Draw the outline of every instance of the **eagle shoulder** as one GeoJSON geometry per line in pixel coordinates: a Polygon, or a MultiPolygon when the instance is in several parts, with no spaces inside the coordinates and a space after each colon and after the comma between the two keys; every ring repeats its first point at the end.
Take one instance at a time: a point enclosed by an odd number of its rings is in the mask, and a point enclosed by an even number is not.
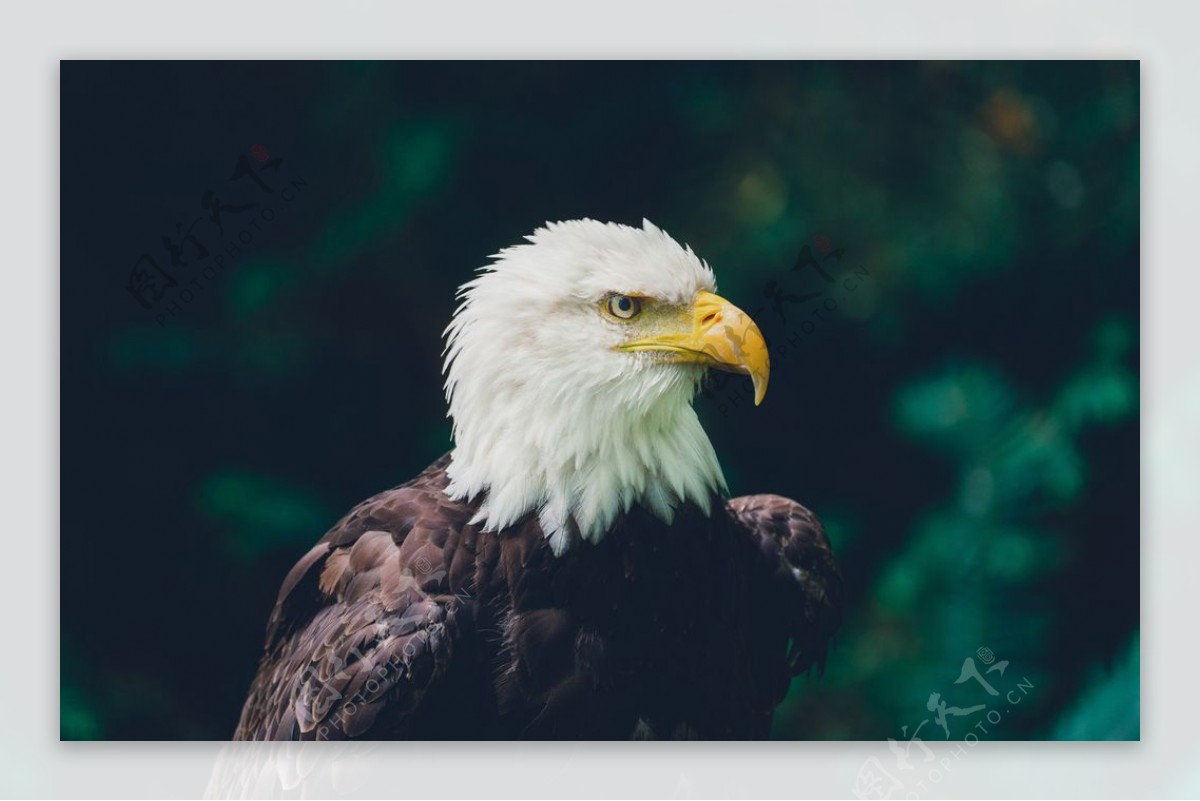
{"type": "Polygon", "coordinates": [[[797,675],[812,668],[823,669],[829,643],[840,622],[843,602],[842,579],[824,529],[816,515],[802,505],[788,498],[771,494],[736,497],[728,501],[728,509],[735,520],[754,540],[768,573],[778,612],[786,623],[789,635],[788,668],[791,675],[797,675]]]}
{"type": "Polygon", "coordinates": [[[284,581],[269,622],[264,654],[241,717],[234,739],[335,739],[363,736],[385,709],[395,724],[415,708],[437,677],[448,668],[457,636],[461,603],[451,587],[469,585],[471,559],[462,540],[471,511],[444,495],[446,456],[410,482],[361,502],[344,517],[294,566],[284,581]]]}

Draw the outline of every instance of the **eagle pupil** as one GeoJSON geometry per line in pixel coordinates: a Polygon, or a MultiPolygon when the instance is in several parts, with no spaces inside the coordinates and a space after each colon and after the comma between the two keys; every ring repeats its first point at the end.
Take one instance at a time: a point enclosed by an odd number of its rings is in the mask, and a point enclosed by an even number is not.
{"type": "Polygon", "coordinates": [[[628,297],[622,297],[618,302],[619,308],[623,311],[628,311],[632,308],[632,303],[628,297]]]}

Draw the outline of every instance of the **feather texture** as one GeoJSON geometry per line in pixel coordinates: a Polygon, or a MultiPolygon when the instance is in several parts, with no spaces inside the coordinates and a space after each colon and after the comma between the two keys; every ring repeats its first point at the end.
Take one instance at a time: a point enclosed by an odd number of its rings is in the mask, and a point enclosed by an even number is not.
{"type": "Polygon", "coordinates": [[[683,505],[670,526],[637,505],[617,517],[607,538],[555,556],[534,515],[498,532],[484,532],[472,522],[477,505],[447,498],[446,456],[409,483],[371,498],[348,513],[288,574],[272,615],[262,661],[237,728],[236,739],[332,739],[365,738],[484,739],[758,738],[767,736],[773,711],[795,675],[821,663],[840,614],[841,581],[819,521],[803,507],[780,496],[751,496],[720,503],[721,514],[705,515],[698,507],[683,505]]]}

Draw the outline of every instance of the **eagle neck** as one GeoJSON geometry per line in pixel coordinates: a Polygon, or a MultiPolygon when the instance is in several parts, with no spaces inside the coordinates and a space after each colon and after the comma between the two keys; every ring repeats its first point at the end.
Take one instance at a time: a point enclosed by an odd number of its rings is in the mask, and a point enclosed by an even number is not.
{"type": "Polygon", "coordinates": [[[534,516],[557,555],[579,541],[599,542],[622,515],[639,505],[668,525],[681,505],[692,504],[708,515],[714,498],[726,492],[724,479],[714,450],[692,406],[694,380],[680,380],[677,385],[648,402],[643,398],[629,398],[622,404],[597,391],[543,397],[541,403],[506,403],[503,394],[491,398],[485,413],[478,416],[490,424],[474,425],[473,415],[455,417],[456,446],[451,455],[446,493],[454,499],[479,502],[473,521],[487,531],[499,531],[534,516]],[[522,416],[505,414],[508,408],[536,409],[522,416]]]}

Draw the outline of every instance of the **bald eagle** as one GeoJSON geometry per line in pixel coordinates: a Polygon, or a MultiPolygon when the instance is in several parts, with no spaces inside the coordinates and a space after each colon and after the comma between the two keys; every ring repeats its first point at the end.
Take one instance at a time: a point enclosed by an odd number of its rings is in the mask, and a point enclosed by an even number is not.
{"type": "Polygon", "coordinates": [[[367,499],[340,520],[287,574],[267,626],[265,649],[234,739],[489,739],[764,738],[793,677],[822,663],[840,615],[841,580],[822,526],[806,507],[776,494],[729,498],[718,460],[691,403],[709,367],[749,375],[758,405],[769,382],[769,359],[762,333],[745,313],[716,294],[713,272],[705,263],[647,220],[641,228],[580,220],[548,224],[499,254],[459,291],[459,305],[445,333],[445,386],[454,447],[410,482],[367,499]]]}

